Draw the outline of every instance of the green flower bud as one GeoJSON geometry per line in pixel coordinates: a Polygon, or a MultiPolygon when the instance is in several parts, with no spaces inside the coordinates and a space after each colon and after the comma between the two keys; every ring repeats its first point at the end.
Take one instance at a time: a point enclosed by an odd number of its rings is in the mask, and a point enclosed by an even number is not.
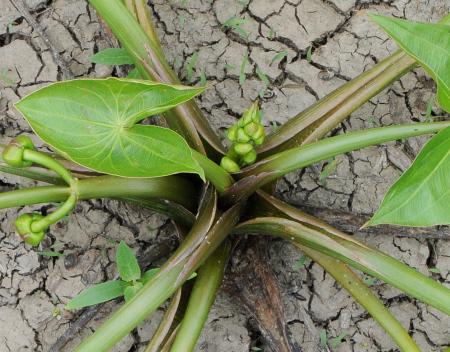
{"type": "Polygon", "coordinates": [[[265,131],[264,126],[260,125],[259,125],[257,130],[253,135],[252,133],[252,138],[253,140],[257,140],[261,138],[262,136],[264,139],[265,135],[265,131]]]}
{"type": "Polygon", "coordinates": [[[34,145],[31,139],[27,136],[21,135],[12,140],[4,149],[2,155],[3,159],[8,165],[16,167],[24,167],[31,166],[32,162],[27,161],[23,159],[24,149],[34,149],[34,145]]]}
{"type": "Polygon", "coordinates": [[[253,140],[255,144],[256,145],[260,145],[264,142],[265,136],[266,135],[263,135],[257,139],[255,139],[253,140]]]}
{"type": "Polygon", "coordinates": [[[243,114],[243,115],[241,119],[243,122],[244,126],[251,122],[252,122],[253,109],[252,108],[248,110],[243,114]]]}
{"type": "Polygon", "coordinates": [[[244,130],[244,128],[239,128],[237,131],[237,136],[236,141],[240,143],[246,143],[250,141],[250,137],[248,136],[244,130]]]}
{"type": "Polygon", "coordinates": [[[252,116],[252,121],[259,124],[261,121],[261,114],[259,110],[259,108],[252,116]]]}
{"type": "Polygon", "coordinates": [[[30,229],[33,222],[41,219],[44,217],[40,214],[36,213],[29,214],[23,214],[18,217],[15,222],[17,234],[27,243],[33,246],[37,246],[43,239],[45,235],[45,230],[34,232],[30,229]]]}
{"type": "Polygon", "coordinates": [[[235,143],[233,147],[235,152],[239,155],[242,156],[248,153],[252,150],[253,150],[253,145],[249,143],[235,143]]]}
{"type": "Polygon", "coordinates": [[[253,149],[248,153],[243,156],[241,160],[242,164],[244,165],[248,165],[252,164],[256,161],[257,155],[256,151],[253,149]]]}
{"type": "Polygon", "coordinates": [[[252,138],[254,138],[254,135],[258,130],[260,126],[260,125],[254,122],[251,122],[245,126],[244,129],[245,133],[252,138]]]}
{"type": "Polygon", "coordinates": [[[238,164],[230,158],[228,156],[224,156],[226,157],[223,157],[220,164],[222,168],[231,173],[237,172],[240,171],[240,168],[238,164]]]}
{"type": "Polygon", "coordinates": [[[237,136],[237,132],[238,128],[235,124],[234,126],[230,127],[227,132],[227,136],[229,140],[233,142],[236,141],[237,136]]]}

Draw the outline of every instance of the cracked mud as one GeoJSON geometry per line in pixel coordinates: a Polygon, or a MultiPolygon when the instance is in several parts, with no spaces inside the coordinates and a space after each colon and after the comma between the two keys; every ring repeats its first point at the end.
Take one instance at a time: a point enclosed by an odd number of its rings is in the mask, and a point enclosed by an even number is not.
{"type": "MultiPolygon", "coordinates": [[[[174,1],[156,0],[150,3],[156,17],[159,33],[170,62],[183,79],[187,79],[186,62],[195,53],[199,54],[191,83],[197,83],[204,74],[212,86],[198,100],[214,127],[221,132],[231,125],[254,99],[260,96],[267,130],[275,128],[325,95],[370,67],[397,48],[366,16],[369,11],[425,21],[436,21],[450,10],[449,0],[249,0],[204,0],[174,1]],[[227,21],[234,16],[244,20],[240,28],[230,28],[227,21]],[[281,60],[273,60],[279,52],[284,52],[281,60]],[[239,83],[241,69],[247,78],[239,83]],[[241,65],[247,55],[247,65],[241,65]]],[[[30,209],[13,209],[0,212],[0,352],[47,351],[77,317],[63,309],[65,303],[88,285],[115,277],[114,249],[120,238],[141,251],[158,243],[176,243],[174,231],[167,218],[119,202],[98,200],[81,203],[69,218],[51,229],[43,249],[64,251],[64,257],[48,258],[29,250],[14,235],[13,221],[16,215],[30,209]]],[[[2,143],[21,133],[32,133],[13,106],[14,102],[35,89],[60,79],[80,76],[101,77],[123,73],[123,69],[91,64],[88,58],[97,51],[117,44],[106,35],[94,12],[84,0],[0,0],[0,126],[2,143]],[[13,3],[22,4],[30,13],[21,13],[13,3]]],[[[368,315],[319,266],[308,261],[300,269],[295,265],[301,254],[282,241],[269,241],[270,264],[280,282],[289,334],[302,351],[323,351],[319,337],[324,330],[329,338],[345,333],[344,341],[332,351],[396,351],[393,343],[368,315]]],[[[288,175],[279,184],[278,193],[291,203],[364,214],[373,214],[388,188],[409,165],[427,138],[421,137],[338,156],[335,169],[326,180],[321,179],[323,163],[288,175]]],[[[358,110],[333,133],[396,123],[424,120],[428,103],[435,93],[434,83],[418,68],[378,95],[358,110]]],[[[440,351],[449,344],[450,318],[375,280],[373,287],[414,337],[423,351],[440,351]]],[[[397,238],[392,235],[355,235],[450,287],[450,240],[436,239],[397,238]]],[[[259,337],[244,311],[222,291],[217,299],[198,347],[198,351],[249,351],[259,337]]],[[[113,351],[142,351],[162,315],[162,308],[119,344],[113,351]]],[[[70,351],[117,306],[112,302],[103,306],[94,318],[62,350],[70,351]]],[[[36,183],[14,176],[0,174],[1,191],[36,183]]],[[[434,115],[443,114],[437,106],[433,106],[434,115]]]]}

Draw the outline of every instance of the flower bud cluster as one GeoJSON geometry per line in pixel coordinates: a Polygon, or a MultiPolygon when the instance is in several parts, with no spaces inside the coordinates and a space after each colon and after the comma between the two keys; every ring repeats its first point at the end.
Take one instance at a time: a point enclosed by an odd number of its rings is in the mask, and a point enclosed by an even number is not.
{"type": "Polygon", "coordinates": [[[240,167],[252,164],[256,161],[257,155],[255,147],[261,145],[265,138],[265,132],[264,127],[261,122],[261,114],[258,105],[257,100],[243,115],[238,121],[237,123],[228,129],[227,134],[228,139],[233,143],[228,153],[221,161],[221,166],[226,170],[231,173],[240,171],[240,167]]]}

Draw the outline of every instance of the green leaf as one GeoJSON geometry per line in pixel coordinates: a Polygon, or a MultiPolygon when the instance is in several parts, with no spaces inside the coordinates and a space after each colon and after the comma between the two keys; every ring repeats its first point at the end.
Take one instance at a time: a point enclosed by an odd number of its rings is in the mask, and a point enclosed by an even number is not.
{"type": "Polygon", "coordinates": [[[345,332],[342,332],[342,333],[332,339],[330,343],[330,347],[334,349],[335,348],[339,347],[340,344],[341,346],[342,340],[349,334],[345,332]]]}
{"type": "Polygon", "coordinates": [[[36,253],[39,255],[49,257],[60,257],[64,255],[64,254],[59,252],[53,251],[37,251],[36,253]]]}
{"type": "Polygon", "coordinates": [[[192,83],[194,71],[198,58],[198,54],[197,52],[187,59],[186,66],[187,76],[187,80],[192,83]]]}
{"type": "Polygon", "coordinates": [[[245,82],[246,78],[246,74],[245,72],[246,66],[248,63],[248,51],[246,50],[243,57],[240,67],[239,78],[239,83],[241,87],[245,82]]]}
{"type": "Polygon", "coordinates": [[[132,285],[126,287],[124,291],[124,297],[126,302],[130,301],[137,293],[143,286],[143,284],[139,282],[137,282],[132,285]]]}
{"type": "Polygon", "coordinates": [[[182,137],[171,130],[156,126],[135,124],[149,116],[163,112],[192,98],[202,92],[205,88],[184,87],[136,80],[109,78],[107,79],[85,79],[60,82],[45,87],[27,96],[16,104],[17,109],[23,114],[37,135],[65,157],[87,168],[103,173],[125,177],[159,177],[182,172],[196,173],[203,177],[203,171],[192,156],[192,151],[182,137]]]}
{"type": "Polygon", "coordinates": [[[309,64],[312,60],[312,47],[311,45],[308,49],[306,55],[306,59],[308,63],[309,61],[309,64]]]}
{"type": "Polygon", "coordinates": [[[324,329],[322,329],[319,334],[320,342],[320,346],[322,347],[326,347],[327,345],[327,339],[328,341],[327,335],[327,331],[324,329]]]}
{"type": "Polygon", "coordinates": [[[141,77],[140,73],[139,73],[138,69],[134,68],[128,73],[127,78],[134,79],[140,79],[141,77]]]}
{"type": "Polygon", "coordinates": [[[160,270],[160,268],[153,268],[148,270],[142,275],[142,276],[140,280],[143,284],[145,284],[153,278],[160,270]]]}
{"type": "Polygon", "coordinates": [[[271,63],[271,65],[275,62],[276,62],[280,61],[288,55],[287,51],[282,51],[278,53],[272,58],[270,65],[271,63]]]}
{"type": "Polygon", "coordinates": [[[137,280],[141,278],[141,271],[139,265],[135,256],[133,252],[130,247],[128,247],[124,241],[121,241],[117,249],[116,256],[116,262],[119,274],[122,280],[128,282],[137,280]]]}
{"type": "Polygon", "coordinates": [[[439,268],[429,268],[429,270],[430,272],[440,274],[441,272],[439,268]]]}
{"type": "Polygon", "coordinates": [[[109,281],[95,285],[84,290],[78,295],[69,302],[64,308],[70,310],[79,309],[85,307],[90,306],[101,303],[114,299],[123,295],[125,288],[128,284],[126,282],[120,281],[109,281]]]}
{"type": "Polygon", "coordinates": [[[303,254],[294,264],[293,267],[294,270],[300,270],[305,265],[307,258],[307,256],[303,254]]]}
{"type": "Polygon", "coordinates": [[[336,159],[334,158],[331,159],[330,158],[320,174],[319,179],[319,183],[324,184],[325,184],[326,179],[336,170],[337,164],[336,159]]]}
{"type": "Polygon", "coordinates": [[[207,79],[206,74],[204,69],[202,69],[200,73],[200,86],[205,86],[207,82],[207,79]]]}
{"type": "Polygon", "coordinates": [[[375,15],[371,15],[374,21],[378,24],[398,43],[400,47],[420,63],[436,81],[438,92],[437,94],[439,103],[445,111],[450,112],[450,26],[441,24],[422,23],[404,20],[396,18],[375,15]]]}
{"type": "Polygon", "coordinates": [[[443,130],[427,143],[411,166],[389,190],[385,196],[380,207],[367,225],[392,224],[410,226],[431,226],[441,224],[450,224],[450,213],[448,205],[450,200],[450,127],[443,130]]]}
{"type": "Polygon", "coordinates": [[[256,73],[261,81],[263,82],[266,87],[270,85],[270,82],[266,74],[258,67],[256,67],[256,73]]]}
{"type": "Polygon", "coordinates": [[[89,58],[90,61],[94,63],[108,65],[116,65],[133,64],[134,62],[130,55],[129,55],[125,49],[121,48],[107,48],[97,53],[89,58]]]}

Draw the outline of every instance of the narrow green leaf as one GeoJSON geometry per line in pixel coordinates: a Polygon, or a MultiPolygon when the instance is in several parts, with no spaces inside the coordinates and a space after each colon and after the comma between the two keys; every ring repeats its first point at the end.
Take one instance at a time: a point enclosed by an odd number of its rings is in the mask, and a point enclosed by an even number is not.
{"type": "Polygon", "coordinates": [[[432,114],[433,110],[433,106],[434,96],[433,96],[428,100],[426,110],[424,115],[425,121],[433,122],[433,118],[432,114]]]}
{"type": "Polygon", "coordinates": [[[246,75],[245,70],[248,63],[248,51],[246,50],[243,57],[240,68],[239,77],[239,83],[241,86],[245,83],[246,77],[246,75]]]}
{"type": "Polygon", "coordinates": [[[344,338],[349,334],[345,332],[342,332],[342,333],[335,337],[331,340],[330,345],[331,348],[335,348],[340,347],[338,346],[342,344],[344,338]]]}
{"type": "Polygon", "coordinates": [[[308,63],[309,61],[309,64],[312,60],[312,47],[311,45],[308,49],[306,55],[306,59],[308,63]]]}
{"type": "Polygon", "coordinates": [[[142,276],[140,280],[143,284],[145,284],[153,278],[160,270],[160,268],[153,268],[148,270],[142,275],[142,276]]]}
{"type": "Polygon", "coordinates": [[[117,249],[116,256],[116,262],[118,271],[120,276],[123,281],[133,281],[137,280],[141,278],[141,271],[139,265],[135,256],[133,252],[130,247],[128,247],[124,241],[121,241],[117,249]]]}
{"type": "Polygon", "coordinates": [[[101,283],[85,289],[77,296],[70,301],[64,308],[70,310],[79,309],[85,307],[90,306],[101,303],[114,299],[123,295],[125,289],[128,284],[122,281],[110,281],[101,283]]]}
{"type": "Polygon", "coordinates": [[[295,263],[293,266],[294,271],[295,270],[299,270],[304,267],[305,264],[307,259],[307,256],[303,254],[295,263]]]}
{"type": "Polygon", "coordinates": [[[134,79],[140,79],[141,77],[139,72],[138,69],[134,68],[128,73],[127,78],[134,79]]]}
{"type": "Polygon", "coordinates": [[[143,284],[139,282],[137,282],[132,285],[126,287],[124,291],[124,298],[126,302],[129,302],[138,292],[143,286],[143,284]]]}
{"type": "Polygon", "coordinates": [[[186,64],[187,80],[192,83],[194,71],[198,58],[198,54],[197,52],[195,53],[187,59],[186,64]]]}
{"type": "Polygon", "coordinates": [[[234,31],[241,37],[244,39],[248,39],[249,33],[242,28],[242,25],[244,25],[246,21],[244,19],[233,16],[223,23],[223,27],[230,28],[234,31]]]}
{"type": "Polygon", "coordinates": [[[438,89],[438,100],[443,109],[450,113],[450,26],[441,24],[420,23],[401,19],[376,15],[371,15],[372,19],[384,29],[400,46],[404,50],[421,64],[436,81],[438,89]]]}
{"type": "Polygon", "coordinates": [[[202,87],[206,85],[207,81],[207,79],[206,74],[204,69],[202,69],[200,73],[200,86],[202,86],[202,87]]]}
{"type": "Polygon", "coordinates": [[[287,51],[282,51],[278,53],[272,58],[272,59],[270,64],[272,65],[273,63],[278,62],[282,60],[288,55],[287,51]]]}
{"type": "Polygon", "coordinates": [[[125,177],[158,177],[182,172],[196,173],[203,177],[203,171],[192,156],[192,151],[182,137],[171,130],[156,126],[136,124],[149,116],[163,112],[200,94],[204,89],[163,84],[146,81],[111,78],[106,79],[84,79],[60,82],[45,87],[25,97],[16,104],[17,109],[23,114],[37,135],[65,157],[89,169],[108,174],[125,177]]]}
{"type": "Polygon", "coordinates": [[[64,254],[59,252],[53,251],[37,251],[36,253],[39,255],[47,257],[60,257],[64,255],[64,254]]]}
{"type": "Polygon", "coordinates": [[[430,272],[440,274],[441,272],[439,268],[429,268],[429,270],[430,272]]]}
{"type": "Polygon", "coordinates": [[[320,343],[321,347],[326,347],[327,345],[327,339],[328,341],[327,335],[327,331],[325,329],[321,329],[320,334],[319,332],[320,343]]]}
{"type": "Polygon", "coordinates": [[[367,225],[388,224],[411,226],[431,226],[441,224],[450,224],[450,213],[448,205],[450,201],[450,128],[446,128],[429,141],[421,151],[412,165],[390,189],[384,198],[380,207],[367,225]]]}
{"type": "Polygon", "coordinates": [[[97,53],[89,58],[90,61],[94,63],[108,65],[116,65],[133,64],[134,62],[130,55],[129,55],[125,49],[121,48],[107,48],[97,53]]]}
{"type": "Polygon", "coordinates": [[[325,184],[327,178],[336,170],[337,164],[336,159],[334,158],[331,159],[330,158],[320,174],[319,179],[319,183],[324,184],[325,184]]]}
{"type": "Polygon", "coordinates": [[[266,87],[270,85],[270,82],[266,74],[258,67],[256,67],[256,73],[261,81],[263,82],[266,87]]]}

